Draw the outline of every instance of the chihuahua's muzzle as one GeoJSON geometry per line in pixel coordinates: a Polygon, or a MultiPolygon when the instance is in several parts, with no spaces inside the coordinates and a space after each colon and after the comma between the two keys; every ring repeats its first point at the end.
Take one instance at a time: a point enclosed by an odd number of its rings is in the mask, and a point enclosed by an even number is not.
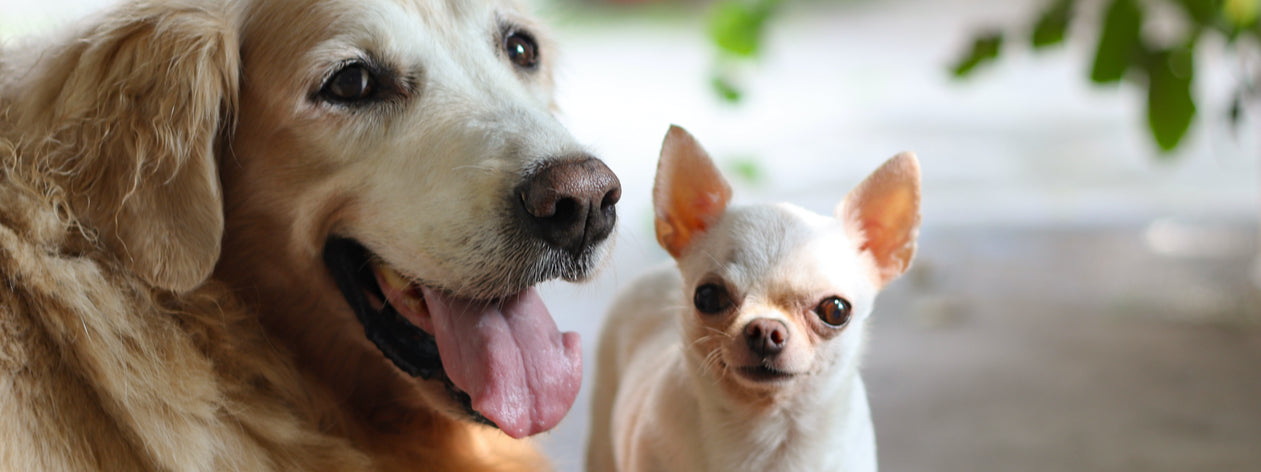
{"type": "Polygon", "coordinates": [[[763,318],[759,318],[748,323],[743,330],[747,344],[751,352],[765,363],[770,362],[782,352],[788,342],[789,331],[782,321],[763,318]]]}
{"type": "Polygon", "coordinates": [[[782,364],[781,354],[787,347],[790,340],[790,331],[783,321],[769,318],[758,318],[747,323],[743,329],[742,335],[749,353],[748,358],[752,362],[748,365],[741,366],[737,369],[745,378],[756,382],[773,384],[777,382],[788,380],[794,377],[794,373],[783,369],[782,364]]]}

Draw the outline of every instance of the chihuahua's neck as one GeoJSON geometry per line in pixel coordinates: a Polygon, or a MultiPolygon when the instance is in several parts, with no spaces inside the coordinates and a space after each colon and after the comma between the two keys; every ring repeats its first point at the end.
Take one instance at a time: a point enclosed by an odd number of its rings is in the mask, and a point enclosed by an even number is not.
{"type": "Polygon", "coordinates": [[[755,406],[749,404],[746,399],[735,399],[713,390],[701,389],[698,399],[704,448],[709,470],[738,471],[751,470],[804,471],[822,470],[852,472],[872,472],[876,471],[874,434],[864,385],[856,369],[846,369],[844,373],[827,378],[819,378],[788,396],[777,398],[755,406]]]}

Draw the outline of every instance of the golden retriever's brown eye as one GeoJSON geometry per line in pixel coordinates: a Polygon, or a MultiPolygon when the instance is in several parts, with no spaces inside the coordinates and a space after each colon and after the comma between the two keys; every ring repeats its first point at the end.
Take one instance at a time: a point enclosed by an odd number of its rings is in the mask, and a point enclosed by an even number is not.
{"type": "Polygon", "coordinates": [[[829,325],[836,327],[840,327],[845,325],[850,321],[852,308],[849,302],[839,297],[830,297],[821,301],[814,311],[819,317],[823,321],[829,325]]]}
{"type": "Polygon", "coordinates": [[[504,42],[504,47],[510,61],[519,68],[528,69],[532,69],[536,67],[539,59],[538,54],[538,48],[536,42],[529,34],[519,31],[515,31],[506,36],[504,42]]]}
{"type": "Polygon", "coordinates": [[[698,311],[705,314],[717,314],[726,310],[731,307],[732,301],[730,296],[726,289],[717,284],[709,283],[700,286],[696,289],[693,302],[698,311]]]}
{"type": "Polygon", "coordinates": [[[321,94],[331,100],[343,102],[350,102],[362,100],[371,97],[375,88],[374,78],[365,65],[360,63],[352,63],[337,71],[325,84],[321,94]]]}

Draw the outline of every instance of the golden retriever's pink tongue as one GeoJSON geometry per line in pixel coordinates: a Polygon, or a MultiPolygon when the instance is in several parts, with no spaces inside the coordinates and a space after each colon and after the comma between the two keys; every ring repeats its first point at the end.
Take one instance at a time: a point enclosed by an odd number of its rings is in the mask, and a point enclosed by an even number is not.
{"type": "Polygon", "coordinates": [[[493,304],[457,298],[422,287],[424,298],[433,322],[435,336],[446,374],[455,385],[470,395],[473,408],[513,438],[521,438],[551,429],[561,420],[573,404],[581,384],[581,348],[578,333],[560,333],[538,294],[531,288],[493,304]]]}

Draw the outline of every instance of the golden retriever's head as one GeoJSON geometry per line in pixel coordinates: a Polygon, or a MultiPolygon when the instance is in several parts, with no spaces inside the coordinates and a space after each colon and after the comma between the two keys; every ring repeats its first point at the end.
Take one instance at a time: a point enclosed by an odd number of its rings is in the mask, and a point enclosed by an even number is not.
{"type": "MultiPolygon", "coordinates": [[[[587,277],[606,253],[620,191],[615,175],[584,151],[551,114],[553,50],[543,30],[512,1],[373,1],[259,2],[246,9],[242,43],[243,79],[239,123],[225,172],[229,217],[235,221],[281,221],[280,235],[241,231],[249,237],[227,236],[245,246],[271,240],[282,268],[330,272],[374,345],[407,374],[437,381],[422,388],[438,405],[492,422],[515,437],[549,429],[566,413],[580,386],[580,356],[577,335],[559,333],[531,286],[556,277],[577,281],[587,277]],[[311,266],[323,258],[327,267],[311,266]]],[[[329,277],[305,276],[272,284],[277,291],[335,291],[329,277]]],[[[338,318],[352,316],[340,302],[327,316],[338,318]]]]}
{"type": "Polygon", "coordinates": [[[303,191],[302,195],[276,195],[302,214],[317,213],[334,198],[344,212],[323,222],[325,232],[357,240],[400,273],[463,296],[486,299],[503,297],[550,278],[583,279],[607,248],[595,242],[606,237],[617,191],[616,179],[586,153],[551,114],[553,51],[542,30],[512,3],[495,1],[412,1],[376,0],[352,2],[258,2],[246,16],[242,108],[233,149],[244,178],[268,179],[272,191],[303,191]],[[548,196],[530,188],[530,177],[549,181],[548,192],[572,191],[571,201],[550,202],[553,209],[534,209],[548,196]],[[576,235],[554,235],[540,219],[584,218],[585,225],[575,225],[576,235]]]}
{"type": "Polygon", "coordinates": [[[532,286],[548,279],[582,280],[591,275],[606,255],[620,188],[611,170],[584,150],[552,116],[552,69],[555,53],[544,31],[512,0],[271,0],[234,2],[134,1],[66,50],[45,60],[41,81],[58,80],[63,86],[18,85],[38,92],[19,108],[55,132],[43,166],[53,173],[68,169],[67,193],[130,266],[156,286],[181,291],[199,284],[217,262],[219,276],[259,307],[264,323],[335,391],[373,391],[385,397],[420,396],[433,408],[493,423],[515,437],[550,429],[567,411],[579,387],[581,366],[577,335],[559,333],[532,286]],[[419,377],[400,391],[397,379],[372,377],[392,362],[391,375],[419,377]],[[344,387],[345,375],[364,385],[344,387]]]}

